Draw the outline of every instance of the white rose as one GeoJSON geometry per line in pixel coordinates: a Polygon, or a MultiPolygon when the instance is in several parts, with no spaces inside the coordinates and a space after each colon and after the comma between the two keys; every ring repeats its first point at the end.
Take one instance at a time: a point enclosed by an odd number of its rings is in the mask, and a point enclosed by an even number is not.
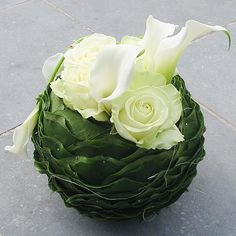
{"type": "Polygon", "coordinates": [[[73,48],[68,50],[65,54],[64,67],[63,71],[61,73],[61,79],[56,80],[51,83],[51,87],[54,93],[59,97],[63,99],[66,105],[73,109],[78,111],[84,118],[88,118],[92,116],[97,120],[102,121],[107,119],[107,115],[103,108],[95,99],[91,97],[90,92],[90,88],[89,83],[91,70],[95,63],[98,55],[106,46],[116,44],[115,38],[108,36],[100,34],[94,34],[90,36],[85,38],[73,48]]]}
{"type": "Polygon", "coordinates": [[[61,76],[63,80],[69,81],[72,82],[89,81],[90,77],[90,73],[93,66],[96,60],[98,54],[108,45],[115,45],[116,43],[116,39],[112,37],[101,34],[97,34],[95,33],[85,38],[73,48],[68,50],[65,54],[64,69],[61,76]]]}
{"type": "Polygon", "coordinates": [[[112,101],[112,113],[111,122],[113,122],[117,131],[122,137],[135,143],[140,147],[148,149],[169,149],[179,142],[184,140],[182,135],[175,124],[180,118],[182,111],[181,96],[177,89],[171,84],[165,85],[165,79],[161,74],[147,73],[136,73],[133,81],[129,90],[119,97],[112,101]]]}

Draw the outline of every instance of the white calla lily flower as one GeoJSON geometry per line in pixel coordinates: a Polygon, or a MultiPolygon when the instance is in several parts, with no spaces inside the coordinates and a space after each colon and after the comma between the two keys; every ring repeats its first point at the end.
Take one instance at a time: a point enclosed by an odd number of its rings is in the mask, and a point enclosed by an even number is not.
{"type": "Polygon", "coordinates": [[[160,73],[166,77],[168,84],[171,80],[174,75],[175,75],[177,70],[176,67],[179,60],[185,49],[195,40],[199,38],[212,32],[223,31],[228,37],[230,44],[231,38],[229,31],[225,28],[217,25],[213,26],[208,25],[192,20],[187,21],[184,27],[177,34],[173,35],[176,28],[174,24],[165,23],[160,21],[156,19],[149,15],[146,22],[146,28],[144,36],[142,39],[137,37],[125,36],[121,41],[122,44],[134,45],[137,46],[142,47],[145,51],[140,58],[136,67],[137,71],[151,71],[156,73],[160,73]]]}
{"type": "Polygon", "coordinates": [[[181,56],[186,48],[195,40],[205,35],[215,31],[223,31],[228,37],[230,43],[230,35],[228,31],[224,27],[218,26],[212,26],[201,23],[193,20],[190,20],[186,22],[185,26],[181,29],[179,33],[171,37],[164,38],[161,42],[154,56],[155,71],[164,75],[167,79],[170,82],[176,69],[177,64],[181,56]]]}
{"type": "MultiPolygon", "coordinates": [[[[18,127],[14,130],[13,137],[13,145],[11,146],[7,146],[6,145],[5,150],[18,155],[19,156],[26,156],[27,154],[27,145],[32,134],[34,128],[37,122],[39,108],[38,103],[33,110],[24,122],[18,127]]],[[[45,62],[42,69],[42,72],[46,80],[47,80],[49,84],[60,72],[64,59],[64,55],[61,53],[57,53],[57,54],[48,58],[45,62]]]]}
{"type": "Polygon", "coordinates": [[[6,150],[12,153],[16,154],[20,156],[26,156],[27,154],[27,149],[26,151],[27,144],[29,140],[37,121],[38,117],[38,110],[39,110],[38,106],[36,106],[24,122],[23,124],[22,124],[14,130],[13,137],[13,146],[6,146],[5,149],[6,150]]]}
{"type": "Polygon", "coordinates": [[[44,63],[42,70],[43,75],[46,81],[49,82],[52,76],[55,77],[56,75],[53,76],[53,73],[56,67],[58,66],[61,68],[58,68],[57,73],[58,74],[61,70],[62,67],[61,66],[64,58],[64,54],[62,53],[58,53],[46,59],[46,61],[44,63]]]}
{"type": "Polygon", "coordinates": [[[140,51],[140,48],[132,45],[113,45],[111,46],[107,46],[98,56],[95,64],[91,72],[91,78],[90,82],[91,92],[92,95],[98,102],[103,103],[109,102],[119,96],[126,91],[129,85],[132,78],[133,71],[136,58],[140,51]]]}
{"type": "Polygon", "coordinates": [[[173,34],[175,30],[176,26],[172,24],[162,22],[156,19],[151,16],[150,15],[147,19],[146,24],[146,28],[142,43],[145,49],[144,64],[144,65],[147,70],[151,70],[154,71],[155,67],[155,60],[154,56],[156,55],[160,45],[163,39],[173,34]]]}

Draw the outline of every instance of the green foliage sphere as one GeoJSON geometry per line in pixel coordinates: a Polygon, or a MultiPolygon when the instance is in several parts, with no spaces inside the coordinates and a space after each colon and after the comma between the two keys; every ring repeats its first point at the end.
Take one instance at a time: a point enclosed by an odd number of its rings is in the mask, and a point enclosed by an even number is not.
{"type": "Polygon", "coordinates": [[[114,132],[110,122],[98,122],[93,119],[83,119],[78,112],[71,110],[64,105],[61,99],[54,95],[49,86],[43,94],[38,97],[39,111],[39,118],[32,137],[35,148],[34,154],[35,166],[40,172],[47,175],[50,188],[59,193],[68,207],[74,207],[81,213],[97,219],[127,219],[137,217],[143,219],[176,201],[187,188],[196,174],[197,164],[204,158],[204,139],[203,135],[205,131],[204,120],[198,104],[192,99],[190,94],[186,89],[184,82],[178,74],[172,80],[172,84],[180,91],[182,99],[183,113],[177,125],[184,136],[185,140],[169,150],[148,150],[139,148],[133,143],[124,139],[114,132]]]}

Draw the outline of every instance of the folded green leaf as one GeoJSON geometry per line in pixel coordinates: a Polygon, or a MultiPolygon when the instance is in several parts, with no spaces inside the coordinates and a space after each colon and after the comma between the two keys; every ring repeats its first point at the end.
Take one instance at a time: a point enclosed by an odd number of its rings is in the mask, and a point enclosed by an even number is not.
{"type": "Polygon", "coordinates": [[[149,215],[158,212],[178,199],[187,188],[196,174],[197,163],[202,160],[205,153],[203,145],[204,141],[203,133],[205,132],[204,120],[199,106],[191,97],[185,86],[184,82],[178,74],[172,79],[172,83],[181,94],[183,111],[177,126],[186,139],[168,150],[148,150],[139,148],[133,143],[120,137],[109,122],[99,122],[91,118],[86,120],[76,111],[71,110],[64,105],[63,101],[54,94],[49,87],[38,99],[39,111],[38,123],[34,130],[32,139],[35,146],[34,158],[36,167],[38,171],[47,175],[49,179],[49,185],[52,190],[59,193],[68,207],[74,207],[83,214],[99,219],[126,219],[137,217],[143,219],[149,215]]]}

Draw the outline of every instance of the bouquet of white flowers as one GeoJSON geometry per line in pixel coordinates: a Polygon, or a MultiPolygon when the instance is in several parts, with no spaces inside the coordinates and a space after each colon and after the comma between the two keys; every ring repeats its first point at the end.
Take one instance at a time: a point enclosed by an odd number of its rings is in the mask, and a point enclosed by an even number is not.
{"type": "Polygon", "coordinates": [[[196,166],[204,157],[204,139],[203,134],[205,130],[204,121],[199,105],[193,100],[176,68],[177,63],[186,47],[194,40],[213,31],[223,31],[230,38],[229,32],[223,27],[206,25],[193,20],[187,21],[185,26],[174,36],[175,25],[159,21],[149,16],[146,23],[146,30],[143,37],[124,36],[119,43],[114,37],[98,34],[93,34],[76,41],[64,54],[60,53],[47,59],[43,67],[43,73],[48,82],[46,90],[37,97],[37,104],[34,110],[22,125],[15,130],[14,137],[14,145],[5,149],[18,154],[25,153],[26,145],[31,135],[35,148],[34,155],[35,165],[38,170],[48,176],[50,188],[60,194],[67,206],[76,208],[82,213],[94,218],[103,219],[126,219],[136,217],[144,218],[148,215],[155,213],[177,200],[187,188],[196,174],[196,166]]]}

